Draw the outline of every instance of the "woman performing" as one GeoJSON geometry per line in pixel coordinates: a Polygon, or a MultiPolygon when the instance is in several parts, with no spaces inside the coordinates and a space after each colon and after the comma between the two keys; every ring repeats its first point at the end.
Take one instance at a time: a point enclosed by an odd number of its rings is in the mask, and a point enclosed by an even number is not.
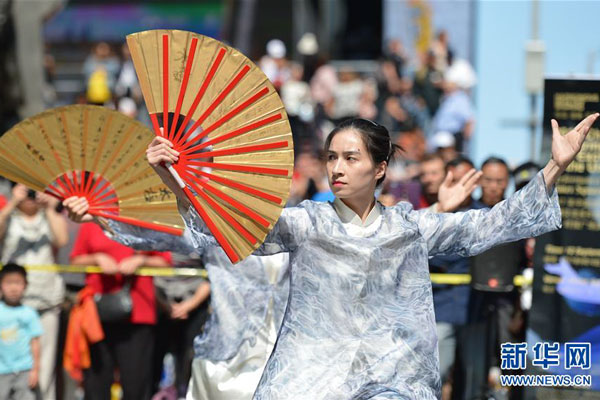
{"type": "MultiPolygon", "coordinates": [[[[254,395],[254,399],[436,399],[441,395],[432,294],[427,262],[429,256],[448,254],[472,256],[498,244],[534,236],[560,228],[561,218],[555,183],[579,151],[589,130],[599,114],[588,117],[567,134],[561,135],[556,121],[552,121],[553,134],[552,159],[528,185],[491,209],[448,214],[414,211],[407,202],[386,208],[375,201],[374,192],[385,176],[387,166],[395,151],[386,128],[364,120],[349,120],[330,132],[325,145],[329,181],[336,198],[334,203],[303,202],[297,207],[284,209],[278,222],[256,254],[289,253],[291,281],[288,305],[276,344],[254,395]]],[[[179,198],[180,210],[198,249],[216,243],[164,164],[178,161],[178,154],[165,138],[156,137],[147,150],[148,161],[179,198]]]]}
{"type": "MultiPolygon", "coordinates": [[[[202,256],[211,281],[211,306],[213,311],[202,335],[195,339],[195,356],[188,399],[239,399],[251,399],[273,347],[284,313],[289,291],[288,253],[282,253],[269,256],[250,256],[238,265],[232,265],[223,250],[218,246],[204,249],[202,256]]],[[[93,219],[87,212],[89,206],[85,198],[71,197],[64,202],[71,219],[77,222],[94,221],[104,228],[108,236],[125,245],[139,250],[172,251],[188,254],[196,252],[188,229],[182,238],[101,218],[93,219]]],[[[440,186],[439,207],[453,209],[472,193],[480,175],[473,170],[456,184],[451,185],[451,176],[440,186]]]]}

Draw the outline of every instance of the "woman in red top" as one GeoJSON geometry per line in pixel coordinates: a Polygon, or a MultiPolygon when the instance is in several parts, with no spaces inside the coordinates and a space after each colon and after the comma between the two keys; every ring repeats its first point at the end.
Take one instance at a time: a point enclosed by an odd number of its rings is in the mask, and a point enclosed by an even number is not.
{"type": "Polygon", "coordinates": [[[93,223],[86,223],[81,226],[71,254],[71,263],[77,265],[98,265],[102,270],[103,274],[87,274],[86,285],[96,293],[112,293],[120,290],[129,281],[133,306],[130,321],[116,322],[101,322],[106,339],[91,346],[91,367],[84,371],[84,387],[86,399],[110,399],[110,388],[114,380],[115,365],[119,368],[124,400],[149,398],[152,351],[154,344],[154,326],[156,322],[156,308],[154,287],[152,277],[133,275],[140,266],[161,267],[171,266],[171,253],[149,252],[139,252],[106,237],[100,227],[93,223]]]}

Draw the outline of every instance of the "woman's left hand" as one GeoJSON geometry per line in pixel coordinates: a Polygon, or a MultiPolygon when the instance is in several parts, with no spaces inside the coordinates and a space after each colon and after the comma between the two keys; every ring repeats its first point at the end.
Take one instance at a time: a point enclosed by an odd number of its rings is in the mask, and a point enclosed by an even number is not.
{"type": "Polygon", "coordinates": [[[559,126],[556,120],[552,119],[551,121],[552,129],[552,158],[561,170],[561,172],[565,170],[574,159],[581,149],[587,135],[592,126],[600,114],[596,113],[585,118],[573,129],[564,135],[560,134],[559,126]]]}

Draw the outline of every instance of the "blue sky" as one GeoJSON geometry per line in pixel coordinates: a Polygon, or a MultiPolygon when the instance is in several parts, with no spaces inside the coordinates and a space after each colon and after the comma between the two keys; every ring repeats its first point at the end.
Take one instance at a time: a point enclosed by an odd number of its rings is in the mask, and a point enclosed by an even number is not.
{"type": "MultiPolygon", "coordinates": [[[[502,156],[513,166],[527,160],[530,154],[529,129],[525,124],[530,111],[529,98],[524,89],[525,43],[531,36],[531,19],[532,5],[530,1],[480,1],[477,6],[477,27],[475,61],[479,82],[473,93],[477,111],[477,122],[474,142],[472,146],[471,155],[477,165],[490,155],[502,156]]],[[[600,75],[600,2],[590,1],[539,1],[539,36],[546,46],[545,72],[550,75],[585,74],[591,72],[600,75]]],[[[542,99],[540,96],[538,116],[541,123],[542,116],[542,99]]]]}

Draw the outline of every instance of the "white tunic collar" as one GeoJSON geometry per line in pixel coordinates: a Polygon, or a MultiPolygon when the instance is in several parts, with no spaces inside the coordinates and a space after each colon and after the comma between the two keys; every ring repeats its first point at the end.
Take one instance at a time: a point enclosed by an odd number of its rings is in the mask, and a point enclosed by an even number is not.
{"type": "Polygon", "coordinates": [[[381,214],[381,206],[377,201],[375,205],[369,213],[364,223],[358,215],[338,198],[335,198],[333,205],[336,212],[341,219],[342,223],[347,224],[349,223],[361,227],[366,227],[374,223],[381,214]]]}

